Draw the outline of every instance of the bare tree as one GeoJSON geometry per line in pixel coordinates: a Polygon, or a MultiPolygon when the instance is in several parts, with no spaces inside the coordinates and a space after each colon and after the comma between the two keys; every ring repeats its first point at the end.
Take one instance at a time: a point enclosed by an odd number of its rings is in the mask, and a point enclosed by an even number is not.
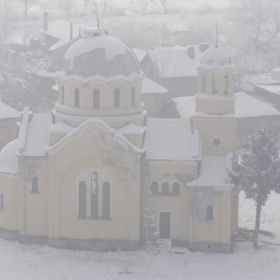
{"type": "Polygon", "coordinates": [[[71,11],[73,10],[76,5],[76,1],[74,0],[59,0],[61,1],[61,5],[64,11],[65,11],[66,19],[68,20],[70,16],[71,11]]]}
{"type": "Polygon", "coordinates": [[[84,0],[84,1],[85,6],[89,6],[87,5],[92,1],[90,0],[84,0]]]}
{"type": "Polygon", "coordinates": [[[27,21],[28,15],[28,13],[32,5],[33,3],[34,5],[34,0],[20,0],[20,5],[24,18],[25,21],[27,21]]]}
{"type": "Polygon", "coordinates": [[[165,14],[168,14],[168,4],[169,0],[159,0],[159,1],[163,8],[165,14]]]}

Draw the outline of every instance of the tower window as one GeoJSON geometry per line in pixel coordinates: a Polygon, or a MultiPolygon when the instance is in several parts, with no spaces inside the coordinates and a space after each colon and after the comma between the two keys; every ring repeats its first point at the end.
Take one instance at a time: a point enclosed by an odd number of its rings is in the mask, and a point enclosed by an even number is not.
{"type": "Polygon", "coordinates": [[[158,194],[158,186],[159,188],[158,183],[157,181],[153,181],[151,184],[151,192],[154,194],[158,194]]]}
{"type": "Polygon", "coordinates": [[[215,76],[213,76],[212,79],[212,92],[213,94],[217,94],[217,80],[215,76]]]}
{"type": "Polygon", "coordinates": [[[172,193],[175,195],[179,195],[180,193],[180,183],[178,182],[174,182],[172,188],[172,193]]]}
{"type": "Polygon", "coordinates": [[[169,194],[169,183],[167,182],[163,182],[162,185],[162,194],[166,194],[164,195],[169,194]]]}
{"type": "Polygon", "coordinates": [[[80,95],[79,89],[77,88],[75,89],[74,102],[74,107],[79,107],[80,95]]]}
{"type": "Polygon", "coordinates": [[[0,210],[4,210],[5,203],[4,200],[4,194],[2,193],[0,193],[0,210]]]}
{"type": "Polygon", "coordinates": [[[93,94],[93,108],[100,108],[100,91],[98,89],[94,89],[93,94]]]}
{"type": "Polygon", "coordinates": [[[205,93],[206,91],[206,78],[204,74],[202,77],[202,92],[205,93]]]}
{"type": "Polygon", "coordinates": [[[120,108],[120,89],[115,89],[114,96],[114,107],[116,108],[120,108]]]}
{"type": "Polygon", "coordinates": [[[98,218],[98,194],[99,180],[99,176],[98,172],[95,171],[91,173],[91,218],[98,218]]]}
{"type": "Polygon", "coordinates": [[[224,93],[226,96],[229,92],[229,80],[228,76],[225,76],[224,79],[225,88],[224,93]]]}
{"type": "Polygon", "coordinates": [[[38,193],[39,191],[39,182],[38,177],[33,177],[31,183],[31,193],[38,193]]]}
{"type": "Polygon", "coordinates": [[[79,193],[78,198],[78,217],[81,218],[86,218],[86,205],[87,191],[87,187],[86,182],[82,181],[79,183],[78,190],[79,193]]]}
{"type": "Polygon", "coordinates": [[[132,95],[131,97],[132,99],[131,98],[132,102],[131,100],[132,106],[135,106],[135,89],[136,88],[132,87],[132,95]]]}
{"type": "Polygon", "coordinates": [[[107,218],[107,219],[111,217],[111,186],[109,182],[104,182],[103,185],[103,196],[102,211],[103,209],[102,216],[103,218],[107,218]]]}
{"type": "Polygon", "coordinates": [[[61,103],[63,106],[64,102],[64,86],[61,86],[61,103]]]}
{"type": "Polygon", "coordinates": [[[209,221],[213,221],[214,219],[214,210],[212,206],[207,206],[207,211],[206,220],[209,221]]]}

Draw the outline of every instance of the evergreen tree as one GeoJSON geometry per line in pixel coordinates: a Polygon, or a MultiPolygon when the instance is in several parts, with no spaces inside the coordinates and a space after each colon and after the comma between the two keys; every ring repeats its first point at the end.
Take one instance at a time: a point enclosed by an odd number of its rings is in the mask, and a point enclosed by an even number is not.
{"type": "Polygon", "coordinates": [[[258,239],[260,228],[260,220],[262,208],[265,204],[271,192],[274,191],[279,194],[280,190],[280,167],[279,144],[279,138],[271,131],[263,127],[260,127],[254,131],[251,135],[247,135],[240,143],[239,150],[238,163],[236,163],[234,172],[230,172],[233,183],[246,193],[246,197],[255,200],[256,204],[256,214],[254,238],[254,248],[258,248],[258,239]]]}

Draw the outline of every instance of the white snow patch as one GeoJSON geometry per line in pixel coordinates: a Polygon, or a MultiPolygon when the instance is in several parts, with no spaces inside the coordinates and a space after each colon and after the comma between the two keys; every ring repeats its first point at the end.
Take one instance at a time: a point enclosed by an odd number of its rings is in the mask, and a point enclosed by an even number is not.
{"type": "Polygon", "coordinates": [[[18,147],[18,139],[15,140],[7,144],[2,150],[0,154],[0,173],[14,174],[18,174],[19,168],[18,170],[18,165],[19,161],[17,156],[16,155],[18,147]]]}

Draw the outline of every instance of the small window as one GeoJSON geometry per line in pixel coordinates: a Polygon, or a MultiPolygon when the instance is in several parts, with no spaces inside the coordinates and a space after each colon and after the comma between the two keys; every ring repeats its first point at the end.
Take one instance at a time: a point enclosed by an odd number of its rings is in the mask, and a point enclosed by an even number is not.
{"type": "Polygon", "coordinates": [[[162,182],[162,194],[169,194],[169,183],[168,182],[164,182],[163,184],[162,182]]]}
{"type": "Polygon", "coordinates": [[[172,191],[174,195],[179,195],[180,193],[180,183],[178,182],[174,182],[172,187],[172,191]]]}
{"type": "Polygon", "coordinates": [[[212,92],[213,94],[217,94],[217,80],[214,75],[212,78],[212,92]]]}
{"type": "Polygon", "coordinates": [[[81,218],[86,218],[86,212],[87,206],[86,202],[87,198],[87,187],[86,182],[82,181],[79,183],[78,190],[78,217],[81,218]]]}
{"type": "Polygon", "coordinates": [[[64,86],[61,86],[61,104],[64,105],[64,86]]]}
{"type": "Polygon", "coordinates": [[[202,77],[202,92],[205,93],[206,91],[206,78],[204,74],[202,77]]]}
{"type": "Polygon", "coordinates": [[[208,206],[207,209],[207,213],[206,220],[209,221],[213,221],[214,219],[214,210],[212,206],[208,206]]]}
{"type": "Polygon", "coordinates": [[[77,87],[75,90],[74,102],[74,106],[77,107],[79,107],[80,103],[79,100],[80,102],[80,95],[79,90],[77,87]]]}
{"type": "Polygon", "coordinates": [[[93,108],[100,108],[100,91],[97,89],[95,89],[93,93],[93,108]]]}
{"type": "Polygon", "coordinates": [[[229,86],[229,81],[228,76],[225,76],[224,79],[225,88],[224,93],[226,96],[229,92],[229,88],[228,90],[229,86]]]}
{"type": "Polygon", "coordinates": [[[31,183],[31,193],[38,193],[39,191],[39,182],[38,177],[33,177],[31,183]]]}
{"type": "Polygon", "coordinates": [[[4,194],[2,193],[0,193],[0,210],[4,210],[4,194]]]}
{"type": "Polygon", "coordinates": [[[213,138],[213,143],[215,146],[219,146],[221,144],[221,140],[219,138],[215,138],[214,140],[213,138]]]}
{"type": "Polygon", "coordinates": [[[131,95],[132,101],[132,106],[135,106],[135,89],[136,88],[132,87],[132,97],[131,95]]]}
{"type": "Polygon", "coordinates": [[[120,108],[120,89],[115,89],[114,96],[114,107],[116,108],[120,108]]]}
{"type": "Polygon", "coordinates": [[[102,210],[103,208],[102,216],[103,218],[108,219],[111,217],[111,186],[109,182],[104,182],[103,185],[103,197],[102,210]]]}
{"type": "Polygon", "coordinates": [[[154,181],[151,183],[151,192],[154,194],[158,194],[158,189],[159,187],[158,182],[154,181]]]}
{"type": "Polygon", "coordinates": [[[98,199],[99,181],[99,176],[98,172],[95,171],[91,173],[91,218],[98,218],[98,199]]]}

